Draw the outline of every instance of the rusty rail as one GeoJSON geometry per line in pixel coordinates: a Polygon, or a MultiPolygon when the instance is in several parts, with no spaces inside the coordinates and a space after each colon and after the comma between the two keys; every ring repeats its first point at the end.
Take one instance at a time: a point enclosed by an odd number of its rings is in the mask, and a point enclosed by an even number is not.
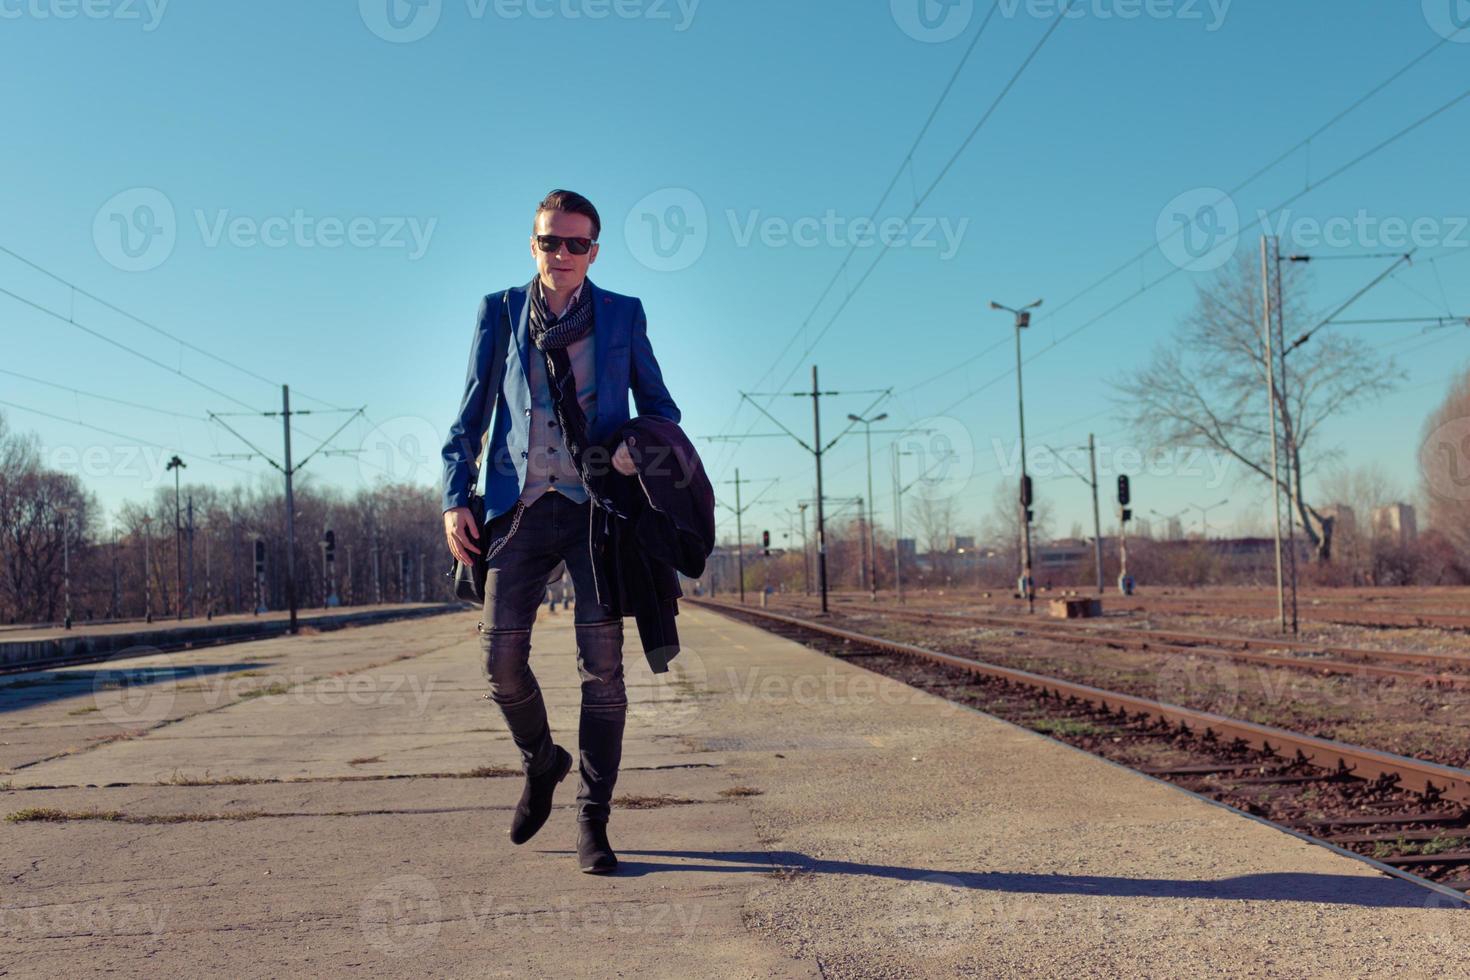
{"type": "Polygon", "coordinates": [[[1389,779],[1405,790],[1470,805],[1470,771],[1353,745],[1111,691],[1022,670],[1005,667],[759,609],[703,598],[685,597],[697,606],[769,620],[888,652],[925,659],[992,678],[1038,689],[1048,696],[1086,704],[1118,715],[1153,719],[1202,736],[1240,742],[1278,756],[1299,760],[1325,770],[1368,780],[1389,779]]]}

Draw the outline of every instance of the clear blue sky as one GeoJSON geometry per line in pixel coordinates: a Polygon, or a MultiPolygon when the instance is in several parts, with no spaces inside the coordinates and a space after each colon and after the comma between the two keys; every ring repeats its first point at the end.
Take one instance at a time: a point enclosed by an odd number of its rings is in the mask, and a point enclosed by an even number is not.
{"type": "MultiPolygon", "coordinates": [[[[663,371],[715,480],[781,478],[747,516],[751,537],[813,491],[809,456],[789,440],[707,441],[712,434],[775,431],[738,393],[805,388],[816,361],[826,390],[894,389],[887,431],[942,412],[941,428],[975,447],[960,499],[969,522],[990,509],[1000,459],[1016,430],[1009,320],[985,304],[1046,298],[1027,341],[1028,432],[1060,450],[1096,431],[1105,448],[1131,445],[1111,413],[1107,380],[1142,361],[1188,308],[1202,273],[1179,272],[1069,338],[1068,334],[1173,268],[1159,250],[1068,307],[1061,303],[1155,242],[1158,219],[1173,198],[1200,187],[1233,188],[1439,40],[1451,3],[1363,0],[1310,4],[1081,0],[952,166],[942,170],[1055,18],[1055,3],[1004,0],[878,216],[901,218],[928,192],[905,229],[933,245],[861,246],[827,293],[849,250],[850,223],[872,212],[990,7],[989,0],[928,7],[930,35],[911,1],[444,0],[218,3],[95,1],[85,16],[65,0],[0,2],[5,152],[0,158],[0,245],[201,348],[297,391],[296,407],[367,406],[335,445],[370,450],[360,459],[318,457],[310,479],[352,486],[384,473],[436,484],[435,454],[459,397],[476,306],[482,294],[530,278],[526,240],[535,201],[555,185],[588,193],[605,216],[596,282],[643,298],[663,371]]],[[[0,399],[126,433],[125,439],[7,407],[13,427],[38,432],[54,464],[82,469],[108,509],[165,481],[154,444],[191,453],[189,479],[225,483],[271,473],[263,463],[208,459],[242,447],[204,413],[278,407],[279,391],[78,296],[8,256],[0,255],[0,285],[217,387],[213,393],[2,294],[0,336],[6,370],[191,416],[164,416],[0,374],[0,399]]],[[[1469,100],[1296,201],[1293,218],[1428,219],[1444,242],[1354,308],[1360,317],[1470,312],[1464,179],[1469,100]]],[[[1363,107],[1233,196],[1247,223],[1449,100],[1467,85],[1470,44],[1448,42],[1363,107]]],[[[1470,351],[1465,328],[1360,327],[1408,372],[1403,391],[1338,423],[1325,437],[1350,464],[1382,462],[1413,490],[1413,456],[1422,420],[1470,351]]],[[[1258,516],[1260,490],[1216,481],[1205,463],[1198,473],[1136,477],[1141,504],[1167,512],[1229,496],[1212,525],[1258,516]]],[[[863,494],[863,442],[854,432],[828,455],[828,494],[863,494]]],[[[1324,263],[1312,299],[1326,308],[1374,275],[1381,263],[1324,263]]],[[[1060,532],[1091,514],[1082,482],[1043,480],[1060,532]]],[[[874,480],[881,519],[891,514],[887,434],[874,433],[874,480]]],[[[810,400],[779,398],[770,410],[809,440],[810,400]]],[[[853,394],[824,402],[824,437],[872,398],[853,394]]],[[[279,428],[270,420],[230,419],[249,438],[278,453],[279,428]]],[[[340,416],[302,418],[301,429],[324,437],[340,416]]],[[[1378,250],[1359,235],[1342,253],[1378,250]]]]}

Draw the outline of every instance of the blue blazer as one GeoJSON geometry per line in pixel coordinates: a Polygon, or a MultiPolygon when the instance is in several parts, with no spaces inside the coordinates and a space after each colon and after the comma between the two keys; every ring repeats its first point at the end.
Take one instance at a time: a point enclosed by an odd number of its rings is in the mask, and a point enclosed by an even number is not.
{"type": "MultiPolygon", "coordinates": [[[[443,450],[442,506],[445,511],[466,505],[478,478],[477,468],[485,433],[490,432],[484,492],[486,521],[511,509],[525,487],[531,410],[528,357],[535,353],[529,337],[529,283],[483,298],[472,342],[464,394],[443,450]],[[511,330],[507,348],[496,350],[504,297],[508,300],[511,330]]],[[[585,288],[591,290],[596,388],[595,412],[589,422],[588,438],[592,445],[602,445],[630,420],[628,394],[631,389],[639,415],[658,415],[679,423],[681,414],[665,384],[648,337],[646,317],[641,300],[599,288],[588,278],[585,288]]]]}

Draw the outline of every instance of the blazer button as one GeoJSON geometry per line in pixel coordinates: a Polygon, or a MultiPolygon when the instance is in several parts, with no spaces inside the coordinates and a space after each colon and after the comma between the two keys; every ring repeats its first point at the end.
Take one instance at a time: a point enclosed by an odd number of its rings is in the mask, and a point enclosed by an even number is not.
{"type": "Polygon", "coordinates": [[[527,408],[523,413],[528,417],[532,415],[532,408],[527,408]]]}
{"type": "Polygon", "coordinates": [[[528,452],[526,451],[522,451],[520,455],[524,458],[528,458],[528,452]]]}

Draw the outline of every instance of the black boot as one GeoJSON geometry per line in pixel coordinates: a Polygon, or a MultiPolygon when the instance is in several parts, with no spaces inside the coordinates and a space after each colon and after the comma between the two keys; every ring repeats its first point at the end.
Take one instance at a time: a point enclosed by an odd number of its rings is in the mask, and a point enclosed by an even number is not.
{"type": "Polygon", "coordinates": [[[552,766],[544,772],[536,775],[527,774],[522,795],[513,815],[510,837],[513,844],[523,844],[534,836],[543,826],[550,815],[555,787],[568,773],[572,764],[572,756],[560,746],[553,745],[554,755],[552,766]]]}
{"type": "Polygon", "coordinates": [[[579,868],[583,873],[596,874],[612,874],[617,868],[617,858],[608,841],[605,822],[579,821],[577,847],[579,868]]]}

